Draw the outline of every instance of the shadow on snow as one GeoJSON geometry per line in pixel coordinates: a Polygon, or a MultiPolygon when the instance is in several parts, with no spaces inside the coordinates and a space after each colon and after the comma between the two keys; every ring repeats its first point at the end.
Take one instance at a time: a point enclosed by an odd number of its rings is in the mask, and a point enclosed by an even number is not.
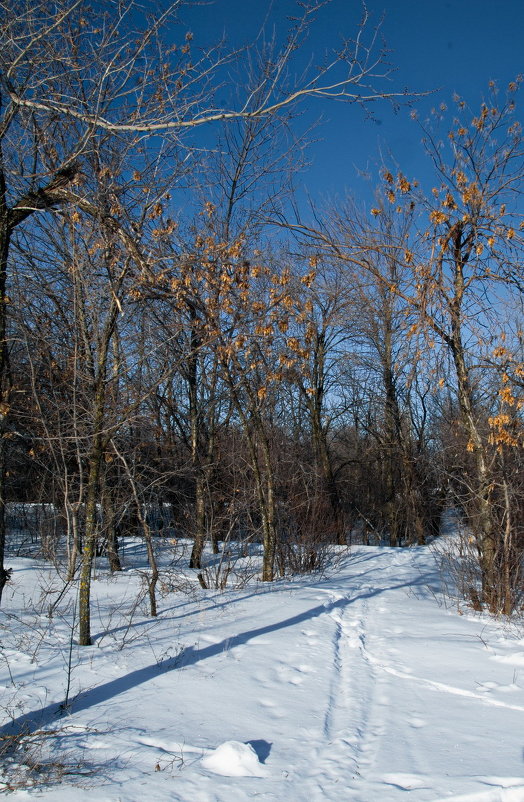
{"type": "MultiPolygon", "coordinates": [[[[80,694],[68,707],[68,712],[81,712],[111,699],[134,688],[179,668],[191,666],[230,650],[261,636],[303,623],[338,608],[344,608],[359,600],[375,597],[387,591],[421,585],[427,581],[427,576],[421,575],[416,583],[411,581],[385,587],[367,590],[351,598],[344,597],[333,601],[327,601],[301,613],[283,620],[225,638],[220,642],[201,648],[187,647],[176,657],[138,669],[80,694]]],[[[41,709],[23,714],[0,728],[0,735],[9,735],[41,729],[53,721],[64,712],[62,704],[52,703],[41,709]]]]}

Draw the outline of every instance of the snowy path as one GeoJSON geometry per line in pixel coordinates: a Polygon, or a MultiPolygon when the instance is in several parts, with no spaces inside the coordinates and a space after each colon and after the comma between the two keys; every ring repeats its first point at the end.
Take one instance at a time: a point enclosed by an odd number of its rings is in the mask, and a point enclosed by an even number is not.
{"type": "MultiPolygon", "coordinates": [[[[487,632],[475,634],[463,631],[470,628],[470,622],[427,607],[435,603],[422,582],[413,582],[413,553],[384,551],[374,559],[373,583],[360,585],[357,597],[345,596],[349,603],[329,612],[335,623],[331,689],[326,710],[325,743],[320,747],[315,768],[306,778],[314,780],[310,798],[321,800],[355,799],[364,802],[401,799],[408,790],[414,799],[459,798],[453,791],[469,785],[511,790],[475,791],[467,799],[482,801],[504,799],[524,800],[524,753],[518,742],[514,756],[515,772],[503,777],[500,768],[508,757],[503,739],[509,732],[508,748],[514,735],[524,736],[522,683],[517,686],[515,669],[510,683],[474,680],[474,676],[490,676],[489,659],[497,659],[496,649],[483,642],[487,632]],[[492,758],[493,774],[484,773],[487,754],[492,758]],[[498,717],[489,714],[485,707],[498,707],[498,717]],[[479,664],[487,651],[488,659],[482,669],[479,664]],[[432,676],[452,678],[446,683],[432,676]],[[412,585],[412,595],[406,595],[406,587],[412,585]],[[444,676],[441,671],[444,664],[449,669],[444,676]],[[513,702],[515,691],[521,704],[513,702]],[[475,659],[468,660],[468,653],[475,654],[475,659]]],[[[427,564],[426,554],[421,552],[420,573],[427,564]]],[[[508,663],[521,666],[519,652],[508,663]]]]}
{"type": "MultiPolygon", "coordinates": [[[[90,788],[75,790],[75,799],[111,802],[242,802],[253,799],[281,802],[394,802],[407,799],[423,802],[524,802],[524,633],[470,613],[461,615],[438,602],[438,575],[429,549],[399,550],[360,547],[334,576],[224,594],[201,593],[197,600],[167,603],[157,623],[143,617],[126,629],[138,637],[119,649],[124,626],[113,613],[114,633],[100,637],[97,648],[75,651],[73,678],[81,692],[66,722],[75,728],[76,741],[64,739],[63,749],[79,748],[86,759],[102,767],[90,788]],[[212,751],[225,742],[235,742],[224,751],[212,751]]],[[[11,667],[36,685],[45,681],[48,696],[60,700],[63,689],[63,663],[42,647],[39,664],[32,668],[19,644],[11,649],[11,667]]],[[[107,586],[99,583],[100,611],[115,605],[132,578],[123,574],[107,586]]],[[[71,798],[71,788],[41,789],[37,798],[62,802],[71,798]]],[[[29,709],[38,709],[35,696],[25,687],[29,709]]],[[[67,640],[67,629],[57,626],[52,638],[67,640]]],[[[34,792],[15,791],[13,799],[29,799],[34,792]]],[[[13,610],[27,588],[11,597],[13,610]]]]}
{"type": "MultiPolygon", "coordinates": [[[[348,799],[368,800],[382,798],[389,791],[391,799],[395,798],[394,789],[401,791],[429,788],[424,776],[426,765],[416,745],[417,735],[408,728],[403,728],[403,761],[410,771],[379,772],[376,776],[376,768],[380,767],[382,751],[386,756],[399,736],[398,699],[403,695],[392,679],[395,673],[390,664],[391,657],[386,642],[389,636],[400,636],[404,630],[397,624],[388,629],[383,620],[388,610],[385,594],[392,593],[391,579],[392,573],[401,588],[404,583],[399,581],[402,567],[405,563],[405,552],[398,552],[393,558],[390,551],[375,557],[372,584],[362,584],[356,597],[339,597],[345,604],[329,612],[335,623],[333,653],[332,692],[329,696],[324,731],[325,741],[320,748],[316,768],[309,776],[314,780],[311,798],[321,800],[341,800],[344,789],[348,799]]],[[[412,716],[407,725],[415,730],[424,725],[423,719],[412,716]]]]}

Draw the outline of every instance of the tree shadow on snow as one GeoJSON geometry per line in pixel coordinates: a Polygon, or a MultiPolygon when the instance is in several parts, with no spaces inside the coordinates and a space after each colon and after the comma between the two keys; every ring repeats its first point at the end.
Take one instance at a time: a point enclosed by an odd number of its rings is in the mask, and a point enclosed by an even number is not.
{"type": "MultiPolygon", "coordinates": [[[[67,708],[69,714],[83,711],[107,701],[143,684],[179,668],[191,666],[247,643],[259,637],[303,623],[337,609],[342,609],[357,601],[377,596],[389,590],[412,587],[414,583],[410,581],[382,588],[373,588],[349,598],[345,597],[323,603],[303,612],[280,621],[225,638],[221,641],[201,648],[187,647],[175,658],[169,658],[136,670],[81,693],[67,708]]],[[[64,712],[63,705],[52,703],[37,711],[33,711],[19,716],[0,728],[0,735],[9,735],[22,732],[30,732],[44,727],[54,721],[64,712]]],[[[419,585],[425,581],[421,575],[419,585]]]]}

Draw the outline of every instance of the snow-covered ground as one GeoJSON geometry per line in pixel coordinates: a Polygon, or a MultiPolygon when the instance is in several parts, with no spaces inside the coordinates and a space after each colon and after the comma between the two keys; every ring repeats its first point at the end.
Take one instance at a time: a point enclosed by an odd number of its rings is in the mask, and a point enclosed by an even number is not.
{"type": "Polygon", "coordinates": [[[333,575],[265,585],[254,583],[234,592],[202,591],[195,582],[162,597],[157,621],[134,603],[141,579],[135,567],[109,579],[104,575],[94,582],[94,647],[80,648],[71,642],[73,607],[65,595],[50,620],[45,612],[59,587],[41,563],[20,557],[12,561],[14,576],[6,591],[1,620],[0,689],[4,720],[57,733],[43,740],[43,753],[52,744],[52,759],[72,767],[62,784],[15,789],[10,798],[64,802],[72,799],[102,802],[239,802],[255,799],[283,802],[394,802],[398,800],[472,802],[522,802],[524,798],[524,630],[448,605],[440,597],[438,572],[430,548],[402,549],[356,547],[333,575]],[[57,709],[67,694],[68,673],[71,685],[65,711],[57,709]]]}

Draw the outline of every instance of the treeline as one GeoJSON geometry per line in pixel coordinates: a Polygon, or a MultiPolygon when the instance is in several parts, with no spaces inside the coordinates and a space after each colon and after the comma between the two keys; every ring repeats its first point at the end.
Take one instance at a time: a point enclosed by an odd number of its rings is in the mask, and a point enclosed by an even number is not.
{"type": "MultiPolygon", "coordinates": [[[[119,570],[118,535],[137,534],[145,539],[150,562],[149,589],[152,615],[156,614],[155,538],[162,525],[193,542],[191,566],[201,569],[205,542],[263,543],[263,579],[319,567],[328,547],[356,537],[395,546],[421,544],[438,534],[444,509],[457,508],[467,525],[463,558],[468,571],[463,590],[476,607],[509,614],[521,604],[524,533],[522,263],[521,197],[524,169],[521,129],[515,117],[516,82],[502,99],[495,85],[476,116],[456,97],[452,114],[441,108],[424,132],[435,181],[426,188],[397,171],[383,170],[375,206],[366,213],[355,204],[313,210],[300,220],[294,201],[293,177],[304,142],[291,136],[293,107],[301,96],[326,96],[335,79],[321,70],[292,85],[288,66],[303,43],[311,17],[307,8],[282,46],[240,57],[236,106],[218,108],[212,94],[224,81],[225,54],[211,49],[194,53],[193,33],[183,27],[163,29],[169,16],[153,22],[107,2],[95,13],[80,3],[7,8],[1,48],[0,193],[0,366],[2,434],[0,453],[0,558],[5,546],[5,505],[10,502],[51,503],[62,517],[69,579],[79,578],[80,643],[90,644],[90,580],[96,549],[106,549],[112,570],[119,570]],[[193,132],[203,125],[214,133],[204,147],[193,132]],[[152,509],[170,511],[155,520],[147,512],[152,509]],[[143,27],[139,39],[129,20],[143,27]]],[[[359,40],[333,63],[340,90],[348,102],[360,101],[360,87],[373,79],[375,61],[362,61],[359,40]]]]}

